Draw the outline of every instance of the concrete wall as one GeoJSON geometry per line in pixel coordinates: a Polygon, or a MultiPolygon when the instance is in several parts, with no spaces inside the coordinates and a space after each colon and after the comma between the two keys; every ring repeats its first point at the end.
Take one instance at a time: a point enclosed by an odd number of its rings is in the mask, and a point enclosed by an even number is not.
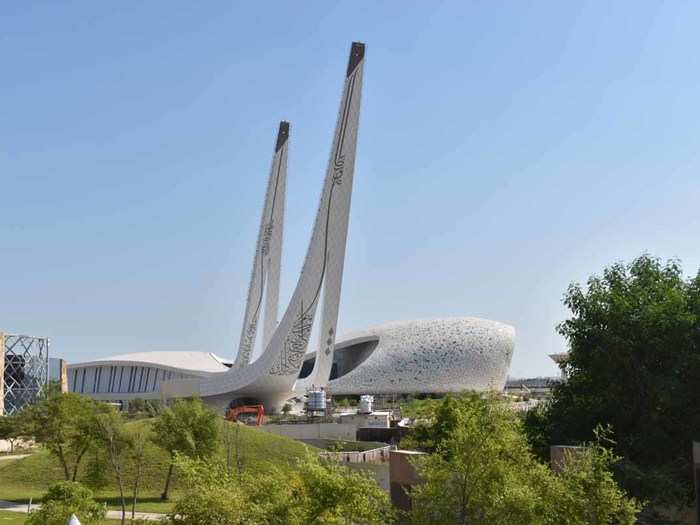
{"type": "Polygon", "coordinates": [[[390,424],[391,412],[376,412],[369,414],[344,414],[339,417],[340,422],[343,424],[353,424],[356,428],[363,427],[370,427],[389,428],[390,424]]]}
{"type": "Polygon", "coordinates": [[[352,424],[320,423],[301,424],[270,424],[259,427],[263,430],[271,433],[288,437],[295,439],[338,439],[354,441],[356,436],[356,425],[352,424]]]}
{"type": "Polygon", "coordinates": [[[60,387],[61,393],[65,393],[69,392],[68,385],[67,363],[64,359],[60,359],[60,373],[59,371],[60,379],[60,387]]]}
{"type": "Polygon", "coordinates": [[[388,460],[392,446],[386,445],[388,446],[375,449],[364,451],[336,452],[323,452],[319,454],[320,456],[343,463],[371,463],[382,462],[388,460]]]}
{"type": "Polygon", "coordinates": [[[420,484],[421,480],[412,461],[415,458],[424,454],[416,451],[399,450],[390,452],[390,494],[393,505],[398,509],[406,511],[411,510],[410,492],[414,486],[420,484]]]}

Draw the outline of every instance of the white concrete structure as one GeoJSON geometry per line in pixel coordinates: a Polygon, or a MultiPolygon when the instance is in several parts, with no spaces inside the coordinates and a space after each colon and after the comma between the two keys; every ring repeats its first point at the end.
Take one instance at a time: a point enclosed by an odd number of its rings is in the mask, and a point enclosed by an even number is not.
{"type": "MultiPolygon", "coordinates": [[[[514,329],[509,325],[482,319],[465,317],[461,318],[435,319],[389,323],[375,328],[349,334],[336,344],[333,365],[328,386],[333,395],[351,394],[360,395],[369,392],[376,394],[444,393],[468,390],[503,390],[514,347],[514,329]]],[[[315,356],[310,354],[302,371],[302,376],[315,356]]]]}
{"type": "Polygon", "coordinates": [[[280,125],[267,187],[265,202],[258,235],[240,343],[234,366],[240,368],[249,364],[257,334],[257,326],[261,310],[265,306],[265,317],[263,327],[263,346],[268,344],[277,325],[277,321],[283,224],[286,184],[287,160],[287,143],[289,135],[289,123],[282,121],[280,125]]]}
{"type": "MultiPolygon", "coordinates": [[[[514,347],[514,329],[509,325],[482,319],[466,317],[390,323],[340,337],[335,344],[328,381],[319,384],[327,386],[333,395],[392,394],[431,393],[436,394],[469,390],[501,390],[504,386],[514,347]]],[[[200,386],[203,381],[215,381],[231,373],[232,362],[207,352],[146,352],[111,357],[70,366],[69,386],[72,391],[105,400],[154,399],[193,395],[207,396],[200,386]]],[[[286,393],[286,397],[303,393],[309,375],[314,368],[316,352],[307,353],[299,374],[300,380],[286,393]]],[[[222,406],[240,394],[233,391],[215,404],[222,406]]]]}
{"type": "Polygon", "coordinates": [[[356,334],[336,343],[338,313],[351,199],[364,63],[364,44],[354,43],[351,48],[331,152],[315,221],[305,260],[295,289],[284,313],[278,322],[278,304],[289,130],[289,124],[282,121],[278,132],[258,236],[238,351],[233,362],[209,353],[185,352],[154,352],[122,355],[68,366],[69,389],[100,399],[116,401],[138,398],[165,398],[198,395],[222,410],[237,398],[254,398],[274,411],[295,394],[306,391],[311,385],[330,386],[334,393],[380,393],[445,392],[470,389],[480,390],[503,387],[513,348],[513,329],[500,323],[470,318],[419,321],[393,324],[356,334]],[[318,324],[319,342],[310,359],[307,355],[313,325],[318,324]],[[261,340],[260,356],[253,355],[257,338],[261,340]]]}

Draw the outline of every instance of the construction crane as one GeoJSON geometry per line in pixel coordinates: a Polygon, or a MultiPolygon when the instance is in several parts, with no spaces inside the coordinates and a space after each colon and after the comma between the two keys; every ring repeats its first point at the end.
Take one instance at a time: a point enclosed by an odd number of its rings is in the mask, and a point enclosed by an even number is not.
{"type": "MultiPolygon", "coordinates": [[[[255,414],[254,425],[257,426],[264,424],[265,416],[264,406],[260,404],[258,405],[244,405],[228,408],[226,415],[226,420],[233,422],[241,421],[251,425],[252,423],[244,421],[240,416],[247,414],[255,414]]],[[[244,418],[249,421],[250,421],[250,418],[244,418]]]]}

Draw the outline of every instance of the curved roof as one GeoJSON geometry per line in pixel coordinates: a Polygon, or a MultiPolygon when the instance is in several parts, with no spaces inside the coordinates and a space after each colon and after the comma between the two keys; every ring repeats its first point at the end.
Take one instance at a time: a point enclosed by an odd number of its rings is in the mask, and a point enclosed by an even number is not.
{"type": "MultiPolygon", "coordinates": [[[[510,363],[513,347],[514,330],[512,326],[499,322],[473,317],[453,317],[390,322],[365,329],[351,332],[337,339],[335,345],[336,350],[371,341],[379,341],[379,346],[364,360],[362,365],[345,376],[330,382],[337,389],[346,383],[369,380],[375,374],[373,389],[386,382],[393,383],[389,375],[404,375],[415,368],[425,381],[429,375],[432,381],[446,381],[447,376],[453,379],[454,389],[464,389],[465,378],[470,377],[469,384],[481,387],[479,380],[490,381],[497,376],[497,383],[505,382],[505,374],[510,363]],[[434,378],[427,371],[436,371],[434,378]]],[[[157,366],[195,375],[206,376],[214,380],[229,378],[216,373],[231,372],[231,362],[209,352],[183,351],[153,351],[118,355],[70,365],[69,369],[110,364],[130,366],[157,366]]],[[[313,351],[306,354],[305,361],[315,356],[313,351]]],[[[367,390],[371,385],[363,385],[357,387],[367,390]]],[[[304,380],[296,385],[301,389],[304,380]]]]}
{"type": "Polygon", "coordinates": [[[117,355],[98,359],[88,362],[77,363],[68,367],[82,367],[90,365],[103,365],[109,363],[122,363],[152,365],[163,367],[168,367],[181,370],[200,372],[223,372],[229,369],[231,361],[226,360],[210,352],[184,351],[153,351],[151,352],[141,352],[117,355]]]}

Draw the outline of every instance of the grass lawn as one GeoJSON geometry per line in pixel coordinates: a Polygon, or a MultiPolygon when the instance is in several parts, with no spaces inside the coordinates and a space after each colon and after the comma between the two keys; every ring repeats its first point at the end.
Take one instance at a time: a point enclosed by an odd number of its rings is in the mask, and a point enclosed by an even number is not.
{"type": "MultiPolygon", "coordinates": [[[[27,514],[5,511],[0,511],[0,525],[23,525],[27,514]]],[[[104,525],[115,525],[121,522],[118,520],[106,520],[100,523],[104,525]]]]}
{"type": "Polygon", "coordinates": [[[0,525],[22,525],[26,516],[25,514],[18,513],[6,511],[0,511],[0,525]]]}
{"type": "MultiPolygon", "coordinates": [[[[0,499],[18,502],[25,502],[32,498],[34,502],[40,502],[42,496],[51,484],[64,479],[61,469],[57,460],[44,449],[26,458],[18,460],[6,460],[0,462],[0,499]]],[[[243,464],[243,468],[252,473],[265,471],[272,463],[281,468],[292,468],[296,459],[304,456],[309,447],[295,440],[265,432],[253,427],[239,426],[240,454],[243,464]]],[[[172,509],[172,500],[178,495],[178,486],[177,473],[174,477],[170,500],[163,502],[160,498],[169,463],[169,455],[154,445],[149,444],[147,459],[143,467],[142,488],[139,495],[137,506],[138,511],[166,513],[172,509]]],[[[93,489],[98,500],[107,502],[109,508],[119,510],[118,489],[111,470],[107,469],[107,485],[100,489],[93,489]]],[[[78,481],[86,482],[87,457],[81,464],[78,481]]],[[[147,427],[152,424],[152,420],[142,420],[127,423],[131,426],[139,425],[147,427]]],[[[218,453],[222,459],[226,456],[223,445],[218,453]]],[[[130,475],[126,472],[127,482],[130,475]]],[[[1,519],[0,525],[6,525],[1,519]]]]}

